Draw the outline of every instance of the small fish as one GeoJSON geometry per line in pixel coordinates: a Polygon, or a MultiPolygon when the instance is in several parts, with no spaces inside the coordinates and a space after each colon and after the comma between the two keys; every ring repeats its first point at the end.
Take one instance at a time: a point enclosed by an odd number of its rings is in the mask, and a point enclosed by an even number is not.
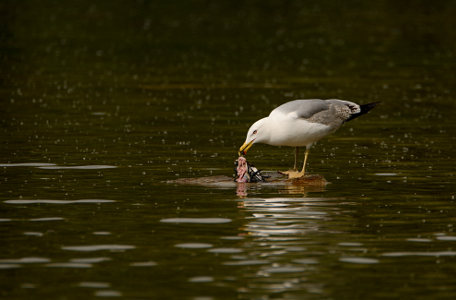
{"type": "Polygon", "coordinates": [[[234,177],[234,181],[240,183],[264,182],[266,181],[266,177],[262,175],[260,170],[259,170],[247,161],[245,157],[241,156],[235,161],[234,177]]]}

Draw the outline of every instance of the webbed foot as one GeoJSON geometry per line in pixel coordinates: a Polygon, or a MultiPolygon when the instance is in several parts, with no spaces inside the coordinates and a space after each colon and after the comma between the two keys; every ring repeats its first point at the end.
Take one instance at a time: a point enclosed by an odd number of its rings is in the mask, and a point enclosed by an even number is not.
{"type": "Polygon", "coordinates": [[[288,176],[289,179],[292,179],[304,177],[305,173],[304,172],[300,172],[295,170],[291,170],[287,171],[282,171],[284,172],[279,171],[279,173],[284,175],[288,176]]]}
{"type": "Polygon", "coordinates": [[[289,174],[297,172],[297,170],[295,169],[291,169],[287,171],[277,171],[278,173],[284,175],[288,176],[289,174]]]}

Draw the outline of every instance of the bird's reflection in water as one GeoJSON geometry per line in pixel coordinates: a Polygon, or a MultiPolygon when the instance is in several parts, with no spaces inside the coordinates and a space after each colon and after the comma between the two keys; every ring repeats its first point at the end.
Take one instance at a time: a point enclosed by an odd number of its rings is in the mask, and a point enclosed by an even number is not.
{"type": "Polygon", "coordinates": [[[248,187],[248,183],[243,183],[237,183],[236,190],[236,195],[242,198],[243,197],[245,197],[249,194],[247,193],[248,187]]]}
{"type": "Polygon", "coordinates": [[[250,194],[269,192],[284,194],[298,194],[304,196],[309,192],[323,192],[328,183],[324,177],[320,175],[306,175],[305,177],[291,180],[276,172],[262,172],[267,175],[268,181],[266,182],[248,183],[242,182],[235,182],[232,177],[222,175],[220,176],[213,176],[194,178],[180,178],[176,180],[167,181],[167,183],[174,184],[193,185],[225,189],[235,188],[236,195],[241,198],[247,197],[250,194]]]}
{"type": "Polygon", "coordinates": [[[298,179],[292,180],[281,180],[264,183],[236,183],[236,195],[242,198],[248,196],[249,192],[260,192],[264,190],[276,189],[278,193],[283,194],[298,194],[306,196],[308,192],[321,192],[325,191],[325,188],[328,183],[325,178],[320,175],[310,175],[305,178],[298,179]]]}
{"type": "MultiPolygon", "coordinates": [[[[300,290],[305,294],[309,293],[324,296],[324,285],[316,279],[316,275],[325,270],[321,263],[328,254],[327,244],[321,244],[321,235],[331,237],[341,232],[327,229],[326,224],[331,221],[334,215],[338,215],[340,208],[330,204],[335,202],[339,199],[301,197],[292,197],[288,198],[285,196],[273,198],[243,198],[239,200],[239,208],[246,213],[245,223],[240,229],[240,234],[243,238],[242,255],[234,255],[225,264],[239,267],[247,265],[246,272],[240,280],[243,284],[243,291],[247,294],[265,295],[269,292],[279,293],[300,290]],[[317,234],[320,239],[314,239],[317,234]]],[[[284,186],[282,190],[292,194],[298,193],[307,194],[306,187],[284,186]]]]}

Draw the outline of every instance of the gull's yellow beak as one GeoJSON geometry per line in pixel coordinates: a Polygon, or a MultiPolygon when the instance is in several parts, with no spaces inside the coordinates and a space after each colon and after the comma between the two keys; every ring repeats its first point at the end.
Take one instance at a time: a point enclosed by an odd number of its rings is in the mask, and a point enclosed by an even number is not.
{"type": "Polygon", "coordinates": [[[249,142],[245,142],[240,148],[238,153],[239,157],[241,155],[245,155],[250,148],[251,148],[253,144],[255,139],[254,139],[249,142]]]}

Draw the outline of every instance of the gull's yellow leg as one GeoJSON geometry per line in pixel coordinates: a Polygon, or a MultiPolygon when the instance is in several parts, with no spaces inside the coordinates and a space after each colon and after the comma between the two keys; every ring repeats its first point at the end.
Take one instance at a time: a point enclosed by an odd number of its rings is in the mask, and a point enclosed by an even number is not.
{"type": "Polygon", "coordinates": [[[295,158],[294,162],[294,166],[293,170],[297,170],[297,162],[299,154],[299,147],[295,147],[295,155],[294,159],[295,158]]]}
{"type": "Polygon", "coordinates": [[[289,176],[289,178],[291,178],[290,176],[294,176],[291,174],[298,174],[297,168],[298,162],[299,151],[299,147],[295,147],[294,165],[293,169],[286,171],[277,171],[281,174],[289,176]]]}
{"type": "Polygon", "coordinates": [[[303,177],[305,174],[305,169],[308,156],[309,152],[309,148],[306,147],[305,155],[304,160],[302,171],[301,172],[303,177]]]}
{"type": "Polygon", "coordinates": [[[302,172],[292,172],[288,173],[289,179],[296,178],[304,177],[305,173],[305,169],[308,156],[309,152],[309,147],[306,147],[305,155],[304,160],[303,167],[301,171],[302,172]]]}

